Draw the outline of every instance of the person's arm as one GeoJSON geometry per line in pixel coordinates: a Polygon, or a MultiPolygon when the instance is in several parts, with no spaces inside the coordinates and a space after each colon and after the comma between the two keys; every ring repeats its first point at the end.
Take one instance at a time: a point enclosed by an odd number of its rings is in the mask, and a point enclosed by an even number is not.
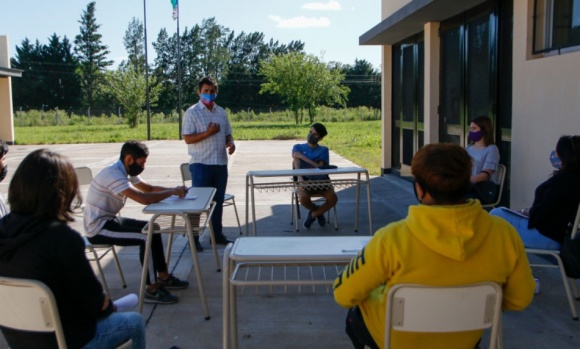
{"type": "MultiPolygon", "coordinates": [[[[301,160],[307,163],[316,168],[323,165],[324,163],[324,161],[322,161],[316,162],[310,159],[298,151],[297,151],[293,153],[293,159],[297,160],[301,160]]],[[[300,167],[295,167],[298,168],[300,167]]]]}
{"type": "Polygon", "coordinates": [[[226,137],[226,147],[228,150],[228,154],[231,155],[235,152],[236,148],[233,137],[231,134],[227,134],[226,137]]]}
{"type": "Polygon", "coordinates": [[[500,158],[499,151],[496,145],[492,144],[488,146],[488,150],[485,156],[484,163],[480,172],[470,178],[471,183],[475,183],[482,182],[490,180],[492,175],[496,172],[496,168],[498,167],[500,158]]]}
{"type": "Polygon", "coordinates": [[[158,202],[172,195],[175,195],[181,198],[185,196],[187,192],[186,188],[183,186],[178,186],[174,188],[169,188],[157,186],[153,186],[143,181],[142,181],[124,190],[120,193],[127,197],[141,204],[146,205],[158,202]]]}
{"type": "Polygon", "coordinates": [[[219,123],[209,123],[208,127],[207,128],[204,132],[187,134],[183,134],[183,138],[186,144],[192,144],[200,142],[216,134],[220,131],[220,127],[219,123]]]}
{"type": "Polygon", "coordinates": [[[393,256],[389,253],[390,249],[384,237],[386,235],[384,229],[379,230],[364,248],[351,261],[336,278],[333,288],[335,301],[341,306],[347,308],[357,305],[364,301],[372,291],[386,282],[393,271],[391,268],[393,256]]]}

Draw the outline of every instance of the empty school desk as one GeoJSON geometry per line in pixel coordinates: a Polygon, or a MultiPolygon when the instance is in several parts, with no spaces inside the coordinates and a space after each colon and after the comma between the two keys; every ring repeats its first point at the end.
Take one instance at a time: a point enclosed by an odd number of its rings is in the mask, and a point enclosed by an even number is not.
{"type": "MultiPolygon", "coordinates": [[[[147,276],[147,269],[151,252],[151,243],[153,234],[162,233],[186,232],[189,239],[189,244],[192,256],[193,265],[197,279],[202,306],[206,320],[210,318],[207,302],[204,291],[199,263],[193,237],[193,231],[202,232],[209,224],[214,205],[212,201],[216,191],[216,188],[206,187],[193,187],[188,192],[186,198],[181,199],[173,196],[157,203],[147,205],[143,210],[144,213],[153,215],[149,221],[148,227],[146,244],[139,295],[138,311],[142,312],[143,303],[147,276]],[[159,223],[162,216],[175,218],[177,216],[181,217],[184,223],[184,227],[175,227],[173,222],[169,228],[163,228],[159,223]],[[190,215],[200,219],[195,222],[196,226],[193,225],[190,219],[190,215]]],[[[210,238],[214,247],[216,246],[212,230],[210,228],[210,238]]],[[[216,261],[219,265],[219,261],[216,255],[216,261]]],[[[156,276],[151,275],[152,279],[156,276]]]]}
{"type": "Polygon", "coordinates": [[[231,339],[233,348],[237,349],[237,286],[271,286],[332,285],[338,273],[370,240],[371,236],[332,236],[330,237],[239,237],[234,243],[227,246],[224,252],[223,269],[223,349],[229,349],[231,339]],[[288,272],[288,268],[301,268],[311,271],[310,278],[302,278],[300,271],[296,274],[288,272]],[[281,277],[276,277],[275,267],[282,270],[281,277]],[[320,268],[321,272],[316,273],[312,272],[312,268],[320,268]],[[252,269],[257,269],[258,273],[248,272],[252,269]],[[326,271],[327,267],[331,268],[332,273],[326,271]]]}
{"type": "Polygon", "coordinates": [[[356,186],[355,223],[355,232],[358,232],[358,226],[360,195],[360,184],[366,184],[370,235],[373,235],[371,204],[370,183],[368,171],[364,168],[356,167],[344,167],[346,168],[326,169],[313,168],[309,169],[262,170],[258,171],[249,171],[246,176],[246,236],[249,236],[249,211],[251,202],[252,219],[253,227],[253,235],[256,236],[255,191],[270,191],[291,190],[297,187],[320,187],[321,181],[294,182],[291,177],[298,176],[329,175],[331,181],[323,181],[337,188],[343,188],[352,186],[356,186]],[[271,181],[272,178],[285,178],[286,180],[271,181]],[[334,177],[337,175],[344,175],[339,178],[334,177]],[[361,174],[365,175],[364,179],[361,179],[361,174]]]}

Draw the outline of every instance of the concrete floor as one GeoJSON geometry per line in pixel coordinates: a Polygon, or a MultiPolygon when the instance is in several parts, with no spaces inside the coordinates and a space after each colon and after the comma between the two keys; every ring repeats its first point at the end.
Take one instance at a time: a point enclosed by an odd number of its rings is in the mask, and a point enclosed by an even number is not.
{"type": "MultiPolygon", "coordinates": [[[[276,288],[248,288],[238,294],[239,347],[243,349],[278,348],[352,348],[343,330],[346,311],[335,304],[331,294],[323,288],[317,288],[314,294],[311,288],[289,288],[287,292],[276,288]]],[[[172,251],[170,270],[180,278],[186,278],[192,283],[189,289],[173,292],[180,297],[180,303],[173,305],[145,305],[144,314],[147,320],[147,336],[148,348],[182,348],[216,349],[222,346],[222,274],[217,272],[207,235],[200,240],[207,249],[199,254],[205,291],[208,301],[211,320],[204,320],[186,237],[177,236],[172,251]]],[[[541,280],[541,292],[526,311],[505,313],[503,319],[504,348],[580,348],[580,323],[572,319],[557,269],[535,269],[533,274],[541,280]]],[[[331,225],[321,228],[314,223],[312,230],[295,232],[290,222],[290,192],[258,193],[256,206],[258,235],[267,236],[355,235],[353,214],[355,202],[354,188],[339,189],[338,220],[339,228],[336,232],[331,225]]],[[[237,141],[237,151],[229,160],[230,173],[227,192],[235,195],[238,210],[243,227],[245,220],[245,177],[248,170],[284,169],[289,168],[291,147],[297,141],[237,141]]],[[[406,215],[408,206],[416,203],[411,183],[391,175],[371,178],[373,225],[375,230],[406,215]]],[[[143,177],[150,183],[168,186],[181,184],[179,164],[188,161],[186,145],[179,141],[149,141],[150,154],[143,177]]],[[[88,166],[96,173],[118,158],[121,144],[104,144],[52,145],[46,147],[68,156],[75,166],[88,166]]],[[[137,293],[141,269],[138,260],[137,248],[123,248],[119,255],[128,286],[123,290],[114,265],[109,258],[104,260],[105,272],[113,298],[118,298],[128,293],[137,293]]],[[[0,191],[6,193],[11,175],[25,155],[42,146],[12,146],[8,155],[9,175],[0,185],[0,191]]],[[[224,214],[225,234],[233,240],[240,234],[232,207],[225,207],[224,214]]],[[[369,233],[366,195],[361,197],[361,211],[358,234],[365,235],[369,233]]],[[[144,219],[150,218],[141,212],[143,206],[129,200],[122,215],[144,219]]],[[[341,167],[356,165],[331,152],[331,163],[341,167]]],[[[72,225],[80,231],[83,223],[78,221],[72,225]]],[[[0,335],[0,348],[7,347],[0,335]]],[[[223,254],[223,247],[219,246],[220,258],[223,254]]]]}

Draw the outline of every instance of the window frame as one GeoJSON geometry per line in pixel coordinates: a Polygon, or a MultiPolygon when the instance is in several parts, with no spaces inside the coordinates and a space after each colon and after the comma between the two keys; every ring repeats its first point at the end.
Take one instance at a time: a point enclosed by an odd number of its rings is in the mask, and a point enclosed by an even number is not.
{"type": "MultiPolygon", "coordinates": [[[[555,25],[555,20],[554,15],[558,12],[555,8],[558,4],[565,5],[564,1],[569,1],[571,10],[576,2],[580,7],[580,0],[534,0],[533,18],[532,54],[543,54],[555,51],[559,54],[564,52],[580,50],[580,34],[576,40],[572,37],[573,25],[567,29],[571,37],[566,44],[560,45],[554,45],[555,25]]],[[[573,17],[573,11],[570,11],[569,16],[573,17]]],[[[580,33],[580,24],[577,30],[580,33]]]]}

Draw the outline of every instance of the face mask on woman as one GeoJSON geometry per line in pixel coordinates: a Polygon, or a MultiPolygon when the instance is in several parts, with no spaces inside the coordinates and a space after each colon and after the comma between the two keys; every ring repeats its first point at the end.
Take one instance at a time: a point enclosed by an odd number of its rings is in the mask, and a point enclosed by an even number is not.
{"type": "Polygon", "coordinates": [[[477,131],[470,131],[469,134],[469,139],[474,142],[476,142],[482,139],[483,137],[483,131],[481,130],[477,131]]]}
{"type": "Polygon", "coordinates": [[[558,170],[561,168],[561,161],[560,159],[557,155],[554,149],[550,154],[550,161],[553,167],[558,170]]]}

